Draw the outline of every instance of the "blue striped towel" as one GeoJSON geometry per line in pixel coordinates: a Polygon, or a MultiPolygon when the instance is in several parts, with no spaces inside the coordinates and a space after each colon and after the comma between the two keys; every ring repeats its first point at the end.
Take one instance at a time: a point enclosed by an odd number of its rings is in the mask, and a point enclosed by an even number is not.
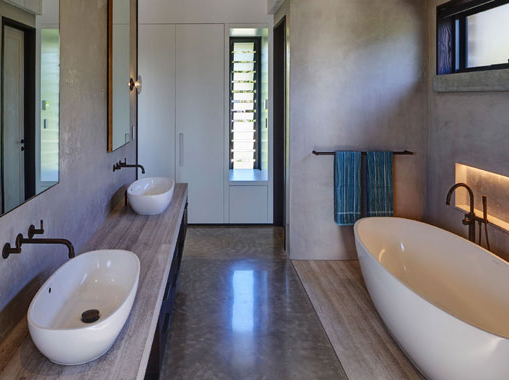
{"type": "Polygon", "coordinates": [[[367,212],[368,216],[393,216],[394,210],[393,168],[393,152],[367,152],[367,175],[366,179],[367,191],[367,212]]]}
{"type": "Polygon", "coordinates": [[[343,152],[339,151],[335,153],[334,168],[334,202],[335,222],[340,226],[352,225],[361,218],[361,152],[343,152]]]}

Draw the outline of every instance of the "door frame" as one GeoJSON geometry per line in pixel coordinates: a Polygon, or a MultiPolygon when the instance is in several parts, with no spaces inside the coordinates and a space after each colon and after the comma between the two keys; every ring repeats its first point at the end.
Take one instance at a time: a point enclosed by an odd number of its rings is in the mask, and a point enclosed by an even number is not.
{"type": "MultiPolygon", "coordinates": [[[[1,164],[0,172],[1,188],[2,193],[4,189],[4,129],[4,75],[5,59],[4,55],[5,27],[7,26],[24,32],[24,132],[25,160],[24,158],[25,174],[25,201],[33,197],[36,192],[36,103],[36,29],[14,20],[2,16],[1,57],[1,72],[2,80],[0,92],[1,92],[1,119],[0,124],[1,164]]],[[[2,194],[1,208],[2,214],[5,214],[5,202],[3,194],[2,194]]]]}
{"type": "Polygon", "coordinates": [[[287,85],[288,81],[287,74],[288,67],[287,56],[287,42],[286,15],[274,26],[273,35],[274,42],[273,65],[273,110],[274,114],[273,141],[274,145],[273,149],[274,153],[273,163],[274,169],[274,181],[273,192],[274,206],[273,210],[274,218],[274,225],[283,226],[284,232],[285,250],[287,239],[287,197],[288,183],[287,179],[288,173],[288,164],[287,153],[288,149],[287,116],[287,85]]]}

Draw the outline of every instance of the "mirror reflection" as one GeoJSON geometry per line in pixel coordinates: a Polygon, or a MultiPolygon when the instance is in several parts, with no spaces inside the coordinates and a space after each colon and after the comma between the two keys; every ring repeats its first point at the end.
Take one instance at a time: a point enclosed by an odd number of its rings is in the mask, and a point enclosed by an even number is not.
{"type": "Polygon", "coordinates": [[[1,148],[1,174],[0,193],[2,214],[10,211],[29,199],[58,183],[59,179],[59,84],[60,62],[59,0],[35,0],[28,2],[20,0],[4,0],[0,5],[0,12],[2,19],[2,72],[1,95],[2,99],[1,148]]]}
{"type": "Polygon", "coordinates": [[[109,0],[109,66],[108,70],[109,74],[109,116],[108,151],[113,151],[123,146],[131,141],[130,128],[130,89],[128,85],[130,78],[130,22],[131,14],[130,10],[131,4],[131,0],[109,0]]]}

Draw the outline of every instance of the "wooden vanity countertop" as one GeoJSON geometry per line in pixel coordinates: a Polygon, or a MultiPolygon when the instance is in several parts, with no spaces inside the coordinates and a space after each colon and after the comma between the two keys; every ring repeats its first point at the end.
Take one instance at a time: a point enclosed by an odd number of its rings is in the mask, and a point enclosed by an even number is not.
{"type": "Polygon", "coordinates": [[[83,252],[100,249],[121,249],[131,251],[138,255],[141,265],[140,279],[136,297],[129,318],[113,346],[105,355],[95,361],[79,366],[61,366],[52,363],[37,350],[28,333],[26,318],[22,321],[11,335],[13,341],[1,345],[10,348],[13,352],[3,352],[0,348],[0,356],[10,356],[7,362],[3,362],[3,370],[0,374],[0,379],[52,380],[56,379],[75,380],[116,380],[143,379],[145,374],[165,289],[187,200],[188,184],[176,184],[171,204],[163,214],[149,217],[136,215],[129,207],[124,207],[123,203],[113,211],[84,248],[83,252]]]}

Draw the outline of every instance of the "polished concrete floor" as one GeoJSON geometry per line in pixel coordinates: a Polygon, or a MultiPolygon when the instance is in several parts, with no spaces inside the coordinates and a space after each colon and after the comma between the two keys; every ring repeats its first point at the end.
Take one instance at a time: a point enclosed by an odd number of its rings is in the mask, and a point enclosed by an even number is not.
{"type": "Polygon", "coordinates": [[[189,227],[175,308],[172,319],[162,379],[293,379],[347,379],[315,311],[291,263],[286,257],[282,247],[283,243],[282,230],[270,227],[189,227]]]}

